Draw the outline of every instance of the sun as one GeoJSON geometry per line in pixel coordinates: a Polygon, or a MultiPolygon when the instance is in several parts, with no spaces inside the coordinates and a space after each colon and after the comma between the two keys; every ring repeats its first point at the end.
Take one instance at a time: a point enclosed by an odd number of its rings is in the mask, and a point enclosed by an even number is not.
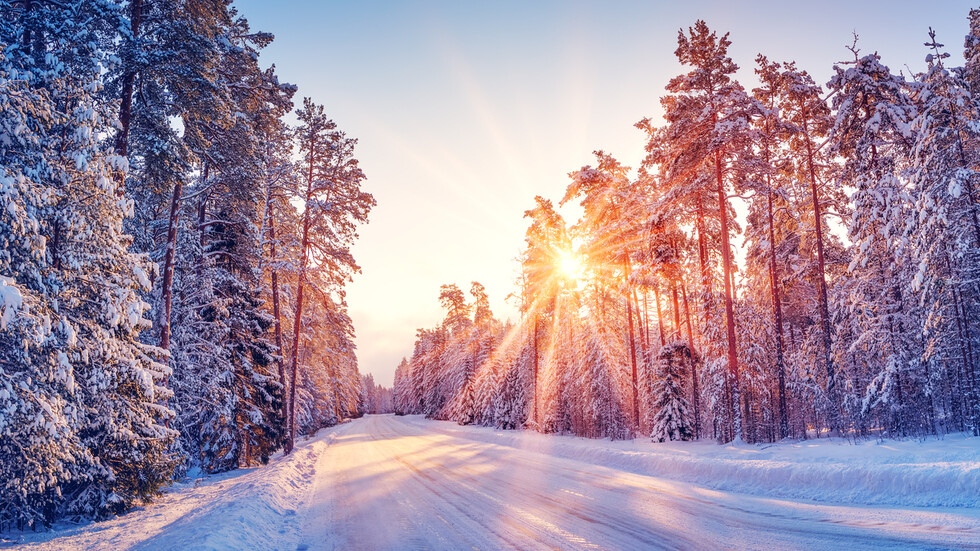
{"type": "Polygon", "coordinates": [[[586,280],[586,268],[584,260],[581,255],[569,250],[563,250],[558,252],[556,263],[557,271],[562,278],[578,283],[586,280]]]}

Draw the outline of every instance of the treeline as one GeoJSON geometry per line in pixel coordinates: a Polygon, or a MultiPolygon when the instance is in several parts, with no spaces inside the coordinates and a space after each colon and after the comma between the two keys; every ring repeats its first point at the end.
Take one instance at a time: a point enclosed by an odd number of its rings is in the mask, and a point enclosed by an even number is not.
{"type": "Polygon", "coordinates": [[[367,414],[385,414],[394,412],[394,398],[393,389],[377,385],[372,374],[364,374],[361,379],[361,394],[362,404],[360,411],[367,414]]]}
{"type": "Polygon", "coordinates": [[[259,64],[259,53],[274,37],[253,30],[226,0],[0,0],[0,323],[0,529],[46,525],[59,518],[104,518],[149,498],[192,465],[212,473],[265,462],[276,449],[291,450],[296,433],[309,433],[357,413],[362,385],[353,346],[353,328],[343,299],[345,284],[358,269],[349,249],[375,200],[359,189],[364,177],[354,156],[354,143],[310,99],[304,99],[295,128],[285,123],[296,89],[259,64]]]}
{"type": "Polygon", "coordinates": [[[928,70],[911,78],[890,71],[878,57],[851,46],[852,60],[838,64],[825,88],[791,62],[775,62],[761,55],[755,59],[756,86],[749,91],[732,78],[738,67],[727,54],[731,42],[700,21],[678,35],[676,56],[686,69],[665,86],[663,123],[645,119],[636,125],[646,136],[646,155],[636,175],[606,152],[596,152],[596,164],[574,172],[562,202],[579,201],[584,215],[569,227],[549,201],[539,197],[530,211],[520,282],[521,319],[507,328],[491,317],[481,287],[475,284],[471,303],[456,286],[444,286],[440,297],[447,316],[438,328],[419,330],[414,353],[397,368],[395,386],[396,410],[466,423],[613,438],[652,435],[655,440],[705,438],[767,442],[824,435],[902,437],[980,430],[977,371],[980,346],[980,10],[972,10],[963,68],[946,67],[947,54],[930,29],[925,51],[928,70]]]}

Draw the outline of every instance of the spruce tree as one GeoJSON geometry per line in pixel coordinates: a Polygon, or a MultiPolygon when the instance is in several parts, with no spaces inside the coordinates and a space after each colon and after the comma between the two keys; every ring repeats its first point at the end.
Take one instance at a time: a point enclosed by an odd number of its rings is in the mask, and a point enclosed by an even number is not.
{"type": "Polygon", "coordinates": [[[694,361],[691,351],[683,341],[677,341],[662,348],[657,356],[657,367],[651,387],[652,404],[651,437],[656,443],[672,440],[690,440],[693,436],[692,418],[689,404],[685,395],[683,382],[694,361]]]}

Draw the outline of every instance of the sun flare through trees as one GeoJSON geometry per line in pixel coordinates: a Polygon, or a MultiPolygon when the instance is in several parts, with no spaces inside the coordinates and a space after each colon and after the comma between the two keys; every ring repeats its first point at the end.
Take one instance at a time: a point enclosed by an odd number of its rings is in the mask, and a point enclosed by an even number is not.
{"type": "MultiPolygon", "coordinates": [[[[400,231],[433,220],[440,235],[480,225],[471,181],[493,180],[495,201],[503,188],[470,158],[403,140],[395,126],[446,137],[434,119],[452,103],[469,104],[486,129],[454,121],[460,133],[487,131],[498,150],[466,141],[467,153],[492,156],[522,185],[531,179],[510,153],[519,149],[460,57],[429,35],[453,80],[430,79],[415,58],[394,70],[363,62],[402,46],[389,36],[363,49],[357,32],[337,34],[314,69],[333,80],[331,93],[394,89],[399,113],[420,104],[430,111],[407,124],[360,95],[349,128],[389,135],[359,142],[330,117],[334,107],[300,95],[261,56],[275,37],[254,29],[230,0],[0,0],[0,533],[110,518],[150,502],[175,481],[277,462],[314,487],[315,444],[299,439],[368,413],[415,414],[465,424],[599,438],[763,443],[813,438],[918,438],[980,432],[980,12],[969,11],[963,68],[954,66],[937,30],[922,29],[924,72],[909,75],[891,68],[856,39],[824,84],[794,62],[757,55],[744,87],[730,37],[699,20],[676,34],[677,74],[649,93],[663,113],[625,126],[643,152],[629,162],[601,148],[570,166],[559,197],[530,197],[513,212],[515,236],[514,320],[503,321],[492,311],[488,288],[478,281],[444,282],[430,297],[445,315],[434,326],[416,329],[414,348],[398,365],[391,390],[359,370],[353,318],[373,308],[354,306],[355,246],[376,205],[359,157],[374,171],[385,157],[400,171],[386,179],[411,199],[391,207],[400,231]],[[436,201],[415,187],[407,166],[439,181],[436,201]],[[356,78],[340,78],[336,63],[354,58],[356,78]],[[443,87],[460,96],[442,105],[432,91],[443,87]],[[465,197],[469,207],[449,208],[453,194],[465,197]]],[[[390,305],[410,302],[405,264],[458,259],[444,239],[416,240],[383,232],[384,257],[400,264],[382,273],[396,297],[371,315],[405,323],[390,305]],[[390,253],[408,242],[408,262],[390,253]]],[[[527,105],[506,107],[543,146],[527,154],[540,169],[545,153],[567,149],[538,137],[527,105]]],[[[576,90],[557,79],[560,99],[588,119],[576,90]]],[[[367,330],[361,342],[388,354],[386,337],[367,330]]],[[[388,417],[364,422],[410,428],[410,424],[388,417]]],[[[297,509],[276,505],[274,514],[297,516],[297,509]]],[[[585,81],[578,59],[567,69],[585,81]]],[[[358,3],[324,3],[342,12],[358,3]]],[[[505,211],[491,200],[478,211],[505,211]]],[[[491,52],[495,64],[513,53],[491,52]]]]}
{"type": "Polygon", "coordinates": [[[980,11],[972,10],[964,68],[946,68],[946,53],[931,29],[926,51],[929,70],[912,78],[895,73],[855,43],[824,89],[794,63],[756,58],[758,86],[749,91],[732,77],[738,67],[727,53],[732,41],[700,22],[678,33],[676,56],[685,70],[666,84],[663,122],[643,118],[636,126],[646,138],[646,156],[635,172],[605,151],[595,151],[595,164],[573,171],[561,204],[574,201],[582,206],[582,218],[568,225],[549,199],[538,197],[524,216],[529,220],[519,279],[520,319],[510,323],[470,323],[464,295],[458,294],[441,327],[419,331],[414,353],[397,368],[394,396],[396,411],[477,424],[617,439],[649,434],[656,441],[706,438],[762,442],[827,435],[897,437],[965,431],[980,435],[980,387],[977,380],[980,292],[975,283],[980,260],[980,198],[977,193],[980,68],[980,11]]]}
{"type": "Polygon", "coordinates": [[[585,261],[582,256],[572,250],[563,250],[558,251],[557,264],[557,269],[561,277],[577,284],[584,282],[588,276],[585,261]]]}

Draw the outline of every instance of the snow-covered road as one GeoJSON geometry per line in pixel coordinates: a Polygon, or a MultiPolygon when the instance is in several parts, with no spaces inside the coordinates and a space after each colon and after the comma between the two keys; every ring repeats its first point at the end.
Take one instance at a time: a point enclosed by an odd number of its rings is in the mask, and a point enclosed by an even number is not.
{"type": "Polygon", "coordinates": [[[778,549],[980,549],[980,529],[975,511],[873,508],[818,505],[713,491],[705,488],[467,438],[467,431],[450,432],[431,430],[434,425],[391,416],[371,416],[336,429],[330,446],[319,456],[310,508],[305,513],[299,549],[716,549],[731,548],[778,549]]]}
{"type": "Polygon", "coordinates": [[[369,416],[321,432],[285,457],[277,455],[268,466],[188,480],[171,488],[158,500],[113,520],[76,526],[61,523],[53,532],[0,534],[0,549],[199,550],[255,550],[568,549],[646,550],[651,549],[833,549],[980,549],[980,438],[950,435],[946,440],[865,442],[819,441],[787,442],[772,446],[719,446],[710,442],[654,444],[645,439],[617,442],[468,427],[411,416],[369,416]],[[907,503],[934,505],[908,508],[907,503]]]}

